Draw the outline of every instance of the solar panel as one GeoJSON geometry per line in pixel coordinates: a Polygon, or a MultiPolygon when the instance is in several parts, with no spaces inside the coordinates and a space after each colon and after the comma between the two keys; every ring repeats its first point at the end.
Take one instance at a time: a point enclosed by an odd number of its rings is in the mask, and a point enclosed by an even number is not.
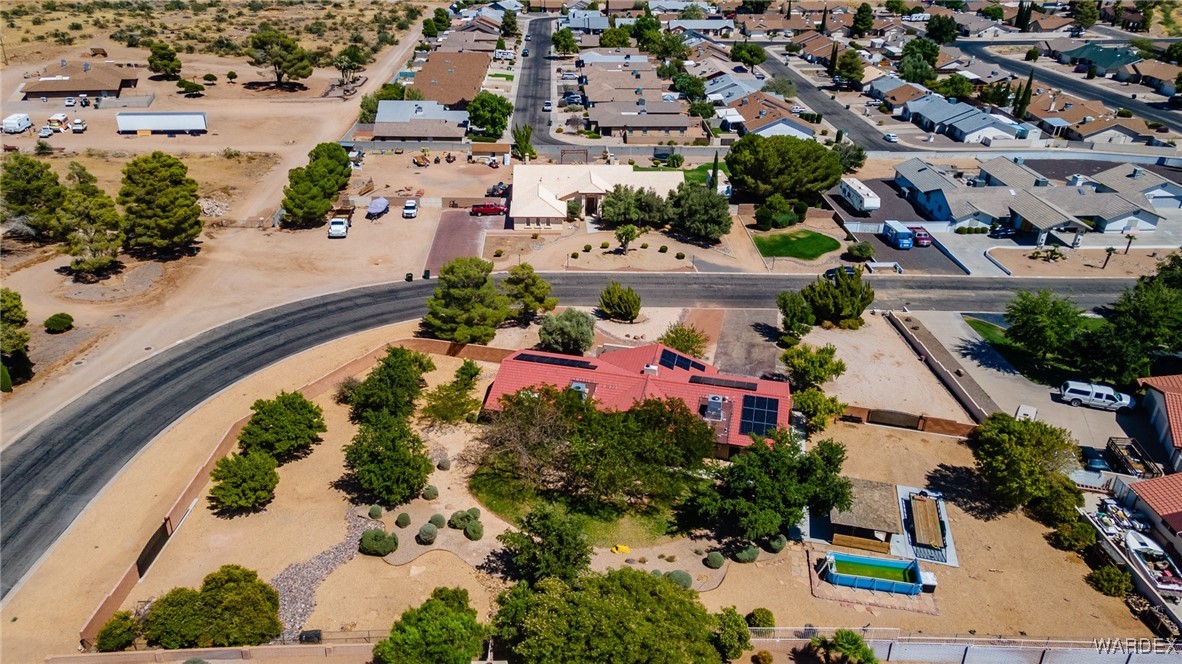
{"type": "Polygon", "coordinates": [[[659,360],[659,365],[670,369],[675,368],[676,360],[678,355],[668,350],[663,350],[659,360]]]}
{"type": "Polygon", "coordinates": [[[572,358],[559,358],[530,354],[519,354],[516,359],[523,361],[544,364],[594,370],[597,366],[591,362],[584,360],[572,358]]]}
{"type": "Polygon", "coordinates": [[[689,378],[690,383],[715,386],[750,391],[756,391],[759,386],[755,383],[718,378],[707,376],[702,376],[696,375],[689,378]]]}
{"type": "Polygon", "coordinates": [[[700,371],[705,371],[705,365],[680,354],[669,350],[663,350],[659,359],[659,365],[671,369],[675,368],[688,370],[693,369],[700,371]]]}
{"type": "Polygon", "coordinates": [[[776,427],[779,407],[779,400],[775,398],[750,395],[744,395],[742,403],[739,432],[743,435],[750,434],[764,435],[776,427]]]}

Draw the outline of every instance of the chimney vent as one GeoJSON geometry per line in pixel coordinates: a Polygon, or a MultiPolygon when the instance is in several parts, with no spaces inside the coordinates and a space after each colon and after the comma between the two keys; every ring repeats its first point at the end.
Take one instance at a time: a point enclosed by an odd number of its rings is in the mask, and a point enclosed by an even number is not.
{"type": "Polygon", "coordinates": [[[1144,170],[1141,166],[1135,166],[1132,171],[1132,178],[1137,179],[1143,176],[1144,170]]]}

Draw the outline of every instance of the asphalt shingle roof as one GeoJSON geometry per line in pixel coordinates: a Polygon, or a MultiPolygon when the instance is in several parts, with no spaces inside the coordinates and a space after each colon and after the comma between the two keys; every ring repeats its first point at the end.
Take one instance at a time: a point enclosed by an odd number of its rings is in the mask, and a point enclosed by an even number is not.
{"type": "Polygon", "coordinates": [[[949,191],[960,188],[957,182],[947,175],[918,158],[913,158],[895,167],[896,173],[904,177],[914,187],[921,191],[926,192],[938,190],[949,191]]]}

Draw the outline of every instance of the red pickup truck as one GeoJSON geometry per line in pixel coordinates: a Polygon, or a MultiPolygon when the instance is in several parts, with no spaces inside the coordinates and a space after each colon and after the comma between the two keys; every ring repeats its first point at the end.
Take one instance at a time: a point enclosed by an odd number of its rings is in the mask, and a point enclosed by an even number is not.
{"type": "Polygon", "coordinates": [[[504,204],[490,203],[474,205],[471,209],[470,215],[475,216],[490,216],[503,215],[507,212],[507,208],[504,204]]]}

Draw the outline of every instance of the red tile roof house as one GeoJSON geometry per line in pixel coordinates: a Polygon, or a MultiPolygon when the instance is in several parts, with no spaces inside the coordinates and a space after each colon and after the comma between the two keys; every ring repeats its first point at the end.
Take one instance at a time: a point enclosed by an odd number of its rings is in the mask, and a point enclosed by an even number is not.
{"type": "Polygon", "coordinates": [[[1182,485],[1182,474],[1172,474],[1153,479],[1136,482],[1129,486],[1136,498],[1131,507],[1147,515],[1154,529],[1165,543],[1169,543],[1176,553],[1182,551],[1182,485]]]}
{"type": "Polygon", "coordinates": [[[1176,472],[1182,470],[1182,375],[1173,375],[1142,378],[1138,380],[1139,385],[1147,389],[1142,402],[1150,415],[1150,421],[1158,435],[1160,455],[1168,459],[1168,465],[1176,472]]]}
{"type": "Polygon", "coordinates": [[[598,357],[580,357],[530,350],[520,351],[504,359],[484,401],[485,409],[499,410],[501,397],[542,383],[561,389],[571,388],[584,393],[601,410],[627,410],[635,403],[650,398],[679,398],[715,429],[715,457],[727,459],[753,443],[749,434],[764,434],[774,428],[789,428],[792,402],[788,383],[720,373],[715,367],[682,354],[661,344],[650,344],[642,347],[603,351],[598,357]]]}

